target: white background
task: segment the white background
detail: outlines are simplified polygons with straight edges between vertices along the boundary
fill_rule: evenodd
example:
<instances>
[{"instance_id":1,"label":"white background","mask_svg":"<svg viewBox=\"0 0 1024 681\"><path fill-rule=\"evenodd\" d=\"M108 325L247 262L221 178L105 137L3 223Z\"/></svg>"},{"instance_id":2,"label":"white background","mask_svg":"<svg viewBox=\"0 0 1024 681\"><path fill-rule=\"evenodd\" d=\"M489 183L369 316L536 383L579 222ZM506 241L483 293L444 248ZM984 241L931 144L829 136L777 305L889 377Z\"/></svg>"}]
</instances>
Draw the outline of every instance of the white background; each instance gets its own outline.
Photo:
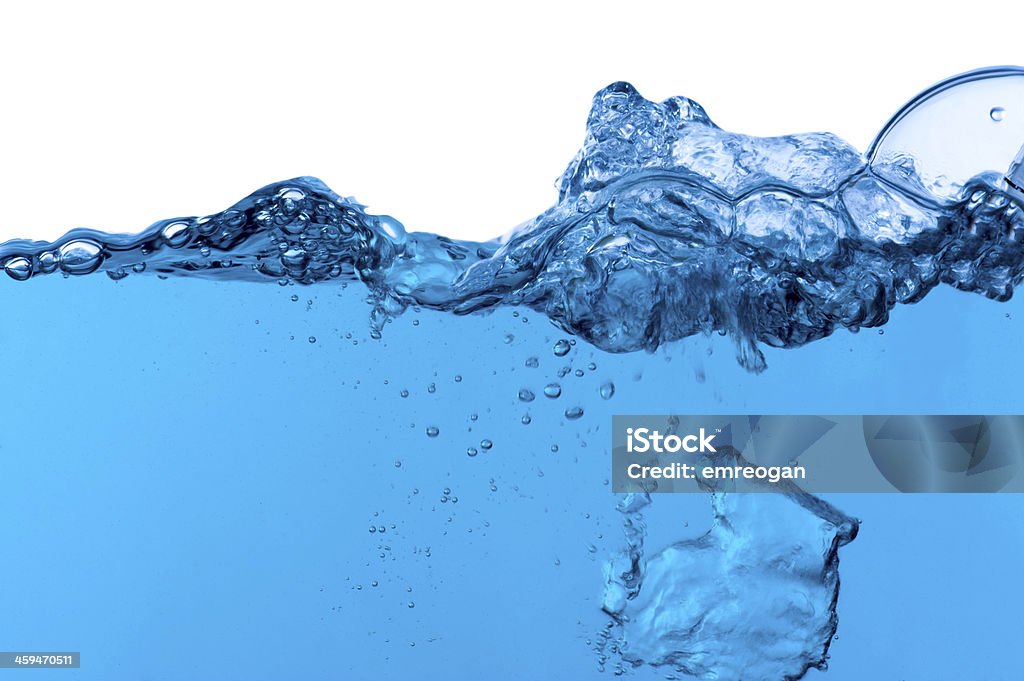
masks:
<instances>
[{"instance_id":1,"label":"white background","mask_svg":"<svg viewBox=\"0 0 1024 681\"><path fill-rule=\"evenodd\" d=\"M863 149L900 104L937 80L978 66L1024 62L1024 13L1016 5L873 2L711 3L702 9L689 3L509 3L504 6L372 3L357 6L303 1L222 3L181 0L158 7L104 0L82 3L21 3L5 6L0 30L0 187L0 241L17 236L52 239L76 225L134 233L159 218L217 212L266 183L304 174L318 175L340 194L354 196L375 211L392 214L412 229L428 229L466 238L490 238L543 210L555 199L553 184L582 140L586 115L594 92L614 80L629 80L650 100L681 94L699 100L721 127L760 136L829 129Z\"/></svg>"}]
</instances>

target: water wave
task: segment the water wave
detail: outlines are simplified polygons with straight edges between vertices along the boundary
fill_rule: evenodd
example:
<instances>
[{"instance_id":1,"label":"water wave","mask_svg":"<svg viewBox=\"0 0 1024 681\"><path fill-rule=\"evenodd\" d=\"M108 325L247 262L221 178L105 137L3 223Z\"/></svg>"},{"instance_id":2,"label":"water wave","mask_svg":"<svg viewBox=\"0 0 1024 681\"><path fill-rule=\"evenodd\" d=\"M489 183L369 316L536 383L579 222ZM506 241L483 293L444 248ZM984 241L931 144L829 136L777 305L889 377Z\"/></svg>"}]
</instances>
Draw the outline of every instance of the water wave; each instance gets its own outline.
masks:
<instances>
[{"instance_id":1,"label":"water wave","mask_svg":"<svg viewBox=\"0 0 1024 681\"><path fill-rule=\"evenodd\" d=\"M15 240L0 245L0 265L17 281L55 272L76 276L103 270L116 280L137 273L310 283L363 281L373 303L373 334L410 305L463 314L505 305L523 305L542 312L560 327L611 353L645 350L698 333L732 335L743 366L759 371L766 365L759 345L794 348L842 329L882 326L897 303L915 303L940 282L999 300L1009 299L1024 270L1021 209L999 186L997 173L982 173L966 184L956 201L929 199L910 158L893 159L883 168L869 166L855 149L829 132L764 138L727 132L714 124L699 104L682 96L651 103L627 83L614 83L595 95L583 147L561 177L557 204L503 237L485 242L462 241L431 233L409 232L389 216L368 214L358 202L338 195L311 176L268 185L215 216L163 219L137 235L115 235L79 228L52 243Z\"/></svg>"}]
</instances>

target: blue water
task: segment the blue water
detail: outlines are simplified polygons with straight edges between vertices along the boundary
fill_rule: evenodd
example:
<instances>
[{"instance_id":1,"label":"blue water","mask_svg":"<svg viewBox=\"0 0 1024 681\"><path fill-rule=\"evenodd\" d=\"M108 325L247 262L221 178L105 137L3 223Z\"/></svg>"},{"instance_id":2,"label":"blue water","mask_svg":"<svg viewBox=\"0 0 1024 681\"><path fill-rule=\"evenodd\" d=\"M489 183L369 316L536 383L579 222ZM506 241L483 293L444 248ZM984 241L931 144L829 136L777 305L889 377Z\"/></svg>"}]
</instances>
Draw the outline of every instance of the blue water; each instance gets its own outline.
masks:
<instances>
[{"instance_id":1,"label":"blue water","mask_svg":"<svg viewBox=\"0 0 1024 681\"><path fill-rule=\"evenodd\" d=\"M693 558L689 547L712 527L712 497L663 494L633 515L608 488L612 413L1017 413L1017 352L1022 340L1020 302L1006 299L1019 277L1018 212L990 175L981 175L957 203L930 205L880 178L852 149L830 134L760 140L719 131L696 103L680 98L654 105L618 84L597 96L584 150L563 177L559 204L505 239L476 244L406 231L308 178L272 186L212 219L163 220L136 238L79 230L53 245L12 241L0 248L9 277L2 285L5 406L0 437L1 648L82 650L82 670L35 673L81 679L471 679L682 678L687 669L711 678L782 678L810 668L807 679L1017 679L1023 667L1013 644L1024 599L1017 581L1024 564L1022 502L1017 495L833 495L824 500L860 534L835 552L838 573L793 576L759 563L770 547L812 543L836 527L768 501L714 500L742 529L728 547L755 547L727 570ZM634 544L640 516L648 582L626 623L609 601L608 570ZM721 627L699 661L692 654L699 638L663 638L631 625L663 606L671 625L717 610ZM768 607L795 595L821 597L809 611ZM777 643L807 628L796 650Z\"/></svg>"}]
</instances>

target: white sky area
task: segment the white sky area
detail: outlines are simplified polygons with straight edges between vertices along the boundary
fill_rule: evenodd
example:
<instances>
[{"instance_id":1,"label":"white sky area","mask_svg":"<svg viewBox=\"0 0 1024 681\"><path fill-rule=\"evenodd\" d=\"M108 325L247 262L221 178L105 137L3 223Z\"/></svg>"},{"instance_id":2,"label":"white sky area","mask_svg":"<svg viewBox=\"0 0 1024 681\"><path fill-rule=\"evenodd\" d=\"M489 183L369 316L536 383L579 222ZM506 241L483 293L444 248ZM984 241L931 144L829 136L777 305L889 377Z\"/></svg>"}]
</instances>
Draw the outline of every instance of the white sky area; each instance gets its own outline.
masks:
<instances>
[{"instance_id":1,"label":"white sky area","mask_svg":"<svg viewBox=\"0 0 1024 681\"><path fill-rule=\"evenodd\" d=\"M719 126L758 136L830 130L863 150L898 106L935 81L983 65L1021 63L1024 10L1011 3L978 12L960 4L875 2L724 3L566 2L466 3L364 3L352 8L336 2L175 2L157 6L100 0L86 3L17 3L6 6L0 29L3 105L0 109L0 180L4 193L0 222L0 242L17 236L52 240L72 227L87 226L114 232L137 232L160 218L215 213L268 183L300 175L317 175L340 194L354 196L374 212L391 214L411 230L428 229L461 238L484 239L500 235L555 202L554 181L577 151L594 91L615 80L630 80L649 100L684 94L701 102Z\"/></svg>"}]
</instances>

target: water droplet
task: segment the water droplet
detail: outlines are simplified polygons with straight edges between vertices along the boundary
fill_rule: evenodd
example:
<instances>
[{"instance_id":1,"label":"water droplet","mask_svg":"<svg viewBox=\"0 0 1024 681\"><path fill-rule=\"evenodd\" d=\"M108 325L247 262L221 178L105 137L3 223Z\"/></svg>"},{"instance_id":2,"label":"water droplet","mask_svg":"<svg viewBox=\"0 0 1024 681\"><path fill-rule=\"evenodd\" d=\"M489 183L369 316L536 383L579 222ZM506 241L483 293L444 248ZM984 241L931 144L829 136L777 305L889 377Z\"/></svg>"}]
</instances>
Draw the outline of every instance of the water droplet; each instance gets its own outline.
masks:
<instances>
[{"instance_id":1,"label":"water droplet","mask_svg":"<svg viewBox=\"0 0 1024 681\"><path fill-rule=\"evenodd\" d=\"M561 386L557 383L551 383L544 387L544 393L546 397L553 399L560 397L562 391Z\"/></svg>"},{"instance_id":2,"label":"water droplet","mask_svg":"<svg viewBox=\"0 0 1024 681\"><path fill-rule=\"evenodd\" d=\"M427 436L433 438L439 436L439 428L435 426L430 426L426 428L426 432Z\"/></svg>"},{"instance_id":3,"label":"water droplet","mask_svg":"<svg viewBox=\"0 0 1024 681\"><path fill-rule=\"evenodd\" d=\"M486 451L490 450L493 446L493 442L489 439L483 439L480 443L480 448Z\"/></svg>"},{"instance_id":4,"label":"water droplet","mask_svg":"<svg viewBox=\"0 0 1024 681\"><path fill-rule=\"evenodd\" d=\"M581 418L584 413L583 407L575 406L575 407L567 408L564 413L564 414L567 419L574 420Z\"/></svg>"},{"instance_id":5,"label":"water droplet","mask_svg":"<svg viewBox=\"0 0 1024 681\"><path fill-rule=\"evenodd\" d=\"M989 113L991 120L995 122L1000 122L1004 119L1005 111L1003 107L996 106L991 109Z\"/></svg>"},{"instance_id":6,"label":"water droplet","mask_svg":"<svg viewBox=\"0 0 1024 681\"><path fill-rule=\"evenodd\" d=\"M613 396L615 392L615 386L613 382L609 381L601 385L599 392L602 399L607 400Z\"/></svg>"},{"instance_id":7,"label":"water droplet","mask_svg":"<svg viewBox=\"0 0 1024 681\"><path fill-rule=\"evenodd\" d=\"M532 402L535 398L535 394L531 390L524 388L518 391L518 396L519 400L523 402Z\"/></svg>"},{"instance_id":8,"label":"water droplet","mask_svg":"<svg viewBox=\"0 0 1024 681\"><path fill-rule=\"evenodd\" d=\"M569 353L571 349L570 342L566 339L560 339L554 344L553 349L554 354L559 357L562 357Z\"/></svg>"}]
</instances>

